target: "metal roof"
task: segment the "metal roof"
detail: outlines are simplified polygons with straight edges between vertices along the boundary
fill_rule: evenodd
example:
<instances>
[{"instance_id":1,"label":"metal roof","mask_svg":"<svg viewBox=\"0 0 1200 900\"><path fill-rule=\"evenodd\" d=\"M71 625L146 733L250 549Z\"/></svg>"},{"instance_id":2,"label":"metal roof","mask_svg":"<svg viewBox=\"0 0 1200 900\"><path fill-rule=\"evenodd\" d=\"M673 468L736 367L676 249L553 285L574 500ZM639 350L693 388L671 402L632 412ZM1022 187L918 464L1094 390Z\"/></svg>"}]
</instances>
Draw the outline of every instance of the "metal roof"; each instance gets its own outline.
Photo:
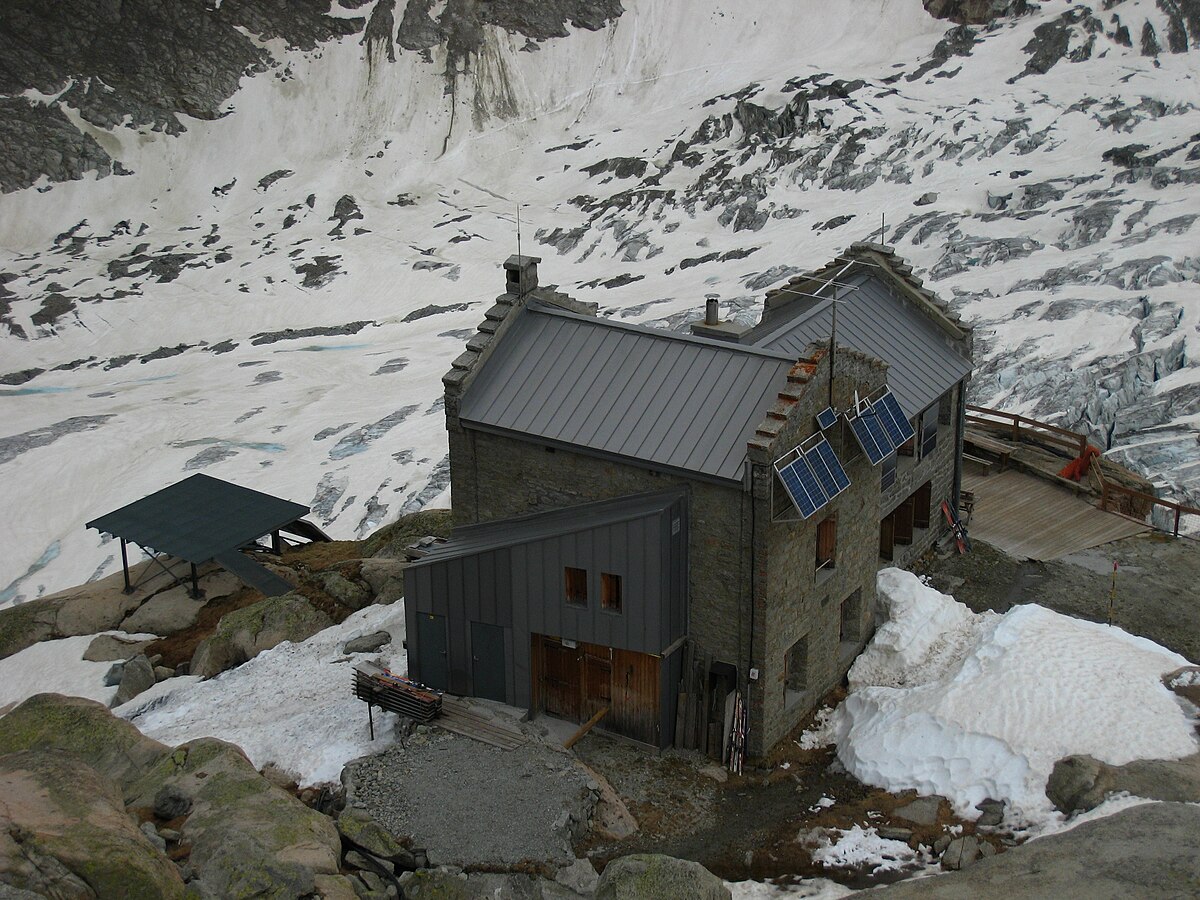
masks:
<instances>
[{"instance_id":1,"label":"metal roof","mask_svg":"<svg viewBox=\"0 0 1200 900\"><path fill-rule=\"evenodd\" d=\"M424 555L409 565L416 566L584 531L589 529L637 519L664 511L685 494L681 488L600 501L554 510L455 528L449 541L433 544Z\"/></svg>"},{"instance_id":2,"label":"metal roof","mask_svg":"<svg viewBox=\"0 0 1200 900\"><path fill-rule=\"evenodd\" d=\"M140 546L196 564L206 562L225 552L235 550L308 514L308 507L202 474L197 474L89 522L86 527L134 542Z\"/></svg>"},{"instance_id":3,"label":"metal roof","mask_svg":"<svg viewBox=\"0 0 1200 900\"><path fill-rule=\"evenodd\" d=\"M796 358L789 351L769 350L583 316L533 302L527 304L466 391L459 417L465 425L524 435L675 470L740 481L748 441L787 381L787 373Z\"/></svg>"},{"instance_id":4,"label":"metal roof","mask_svg":"<svg viewBox=\"0 0 1200 900\"><path fill-rule=\"evenodd\" d=\"M870 272L858 272L845 281L856 290L838 290L837 345L853 348L888 363L888 383L907 416L916 416L971 371L971 363L949 335L945 334L929 316ZM829 342L833 303L828 299L802 298L780 307L747 337L755 346L802 356L811 342Z\"/></svg>"}]
</instances>

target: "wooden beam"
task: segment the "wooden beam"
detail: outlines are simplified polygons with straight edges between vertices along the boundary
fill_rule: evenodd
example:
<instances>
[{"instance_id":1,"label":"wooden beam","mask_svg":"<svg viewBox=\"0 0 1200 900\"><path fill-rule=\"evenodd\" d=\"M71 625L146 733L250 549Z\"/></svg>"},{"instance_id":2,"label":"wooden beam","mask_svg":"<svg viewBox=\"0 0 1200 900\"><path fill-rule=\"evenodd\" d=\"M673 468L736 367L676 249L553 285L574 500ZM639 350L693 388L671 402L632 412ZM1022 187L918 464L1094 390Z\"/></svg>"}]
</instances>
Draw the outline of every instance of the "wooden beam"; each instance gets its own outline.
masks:
<instances>
[{"instance_id":1,"label":"wooden beam","mask_svg":"<svg viewBox=\"0 0 1200 900\"><path fill-rule=\"evenodd\" d=\"M564 749L569 749L591 730L609 711L610 707L605 707L594 715L575 732L563 745Z\"/></svg>"}]
</instances>

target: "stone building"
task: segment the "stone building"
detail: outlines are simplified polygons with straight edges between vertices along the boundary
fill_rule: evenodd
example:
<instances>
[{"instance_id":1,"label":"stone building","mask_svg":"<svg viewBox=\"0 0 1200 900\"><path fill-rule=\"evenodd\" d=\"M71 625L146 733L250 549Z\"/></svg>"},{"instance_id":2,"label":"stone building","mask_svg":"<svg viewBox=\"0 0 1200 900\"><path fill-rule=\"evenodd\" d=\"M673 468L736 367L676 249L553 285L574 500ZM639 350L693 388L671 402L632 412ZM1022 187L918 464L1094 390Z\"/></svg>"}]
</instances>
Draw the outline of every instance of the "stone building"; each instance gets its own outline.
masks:
<instances>
[{"instance_id":1,"label":"stone building","mask_svg":"<svg viewBox=\"0 0 1200 900\"><path fill-rule=\"evenodd\" d=\"M505 264L506 288L444 380L455 532L415 560L405 573L410 674L437 688L496 699L581 722L608 709L598 726L653 746L696 745L716 755L727 745L733 697L740 691L749 709L748 750L761 755L789 732L840 679L873 630L875 575L880 565L907 564L946 531L939 504L957 509L970 333L888 247L858 243L828 266L769 293L760 323L748 328L717 320L715 303L687 335L598 318L594 309L537 284L537 258L512 256Z\"/></svg>"}]
</instances>

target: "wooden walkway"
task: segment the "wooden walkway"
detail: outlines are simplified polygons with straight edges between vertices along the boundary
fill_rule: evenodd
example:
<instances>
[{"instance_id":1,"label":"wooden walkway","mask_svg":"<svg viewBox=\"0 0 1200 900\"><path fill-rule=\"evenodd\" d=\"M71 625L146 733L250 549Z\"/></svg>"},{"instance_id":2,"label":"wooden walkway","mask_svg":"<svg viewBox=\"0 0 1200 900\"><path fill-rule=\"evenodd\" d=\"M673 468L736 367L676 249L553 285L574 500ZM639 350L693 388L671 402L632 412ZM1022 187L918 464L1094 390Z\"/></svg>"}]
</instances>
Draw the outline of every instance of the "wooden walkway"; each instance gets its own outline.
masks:
<instances>
[{"instance_id":1,"label":"wooden walkway","mask_svg":"<svg viewBox=\"0 0 1200 900\"><path fill-rule=\"evenodd\" d=\"M431 724L467 737L507 750L515 749L526 743L527 738L516 724L466 699L445 694L442 698L442 713Z\"/></svg>"},{"instance_id":2,"label":"wooden walkway","mask_svg":"<svg viewBox=\"0 0 1200 900\"><path fill-rule=\"evenodd\" d=\"M998 474L964 477L963 488L975 493L975 505L968 527L970 536L986 542L1015 557L1039 560L1050 560L1116 540L1151 531L1151 527L1112 513L1102 511L1063 487L1026 473L1010 470Z\"/></svg>"}]
</instances>

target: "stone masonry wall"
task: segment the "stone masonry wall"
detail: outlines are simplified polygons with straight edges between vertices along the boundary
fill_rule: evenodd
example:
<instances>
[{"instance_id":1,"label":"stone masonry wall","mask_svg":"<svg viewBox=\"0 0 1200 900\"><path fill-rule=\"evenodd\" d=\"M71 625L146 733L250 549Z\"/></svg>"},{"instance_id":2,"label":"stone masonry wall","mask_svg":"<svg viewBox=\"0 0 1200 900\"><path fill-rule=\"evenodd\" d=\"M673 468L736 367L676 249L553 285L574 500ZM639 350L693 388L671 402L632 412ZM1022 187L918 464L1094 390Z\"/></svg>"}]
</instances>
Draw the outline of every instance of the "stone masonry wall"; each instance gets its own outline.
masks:
<instances>
[{"instance_id":1,"label":"stone masonry wall","mask_svg":"<svg viewBox=\"0 0 1200 900\"><path fill-rule=\"evenodd\" d=\"M756 464L756 514L765 527L760 527L755 562L762 581L756 586L761 596L755 623L754 665L761 669L758 683L751 686L751 751L757 755L767 751L801 721L841 678L870 633L874 603L878 550L879 475L856 444L850 432L840 424L825 433L850 478L852 486L808 520L772 521L770 509L779 509L778 495L786 497L770 464L816 431L815 414L829 403L828 357L822 355L782 427L766 449L752 449L751 458ZM863 395L885 381L886 366L861 354L838 351L834 403L841 408L849 405L855 388ZM830 515L836 516L836 553L834 567L817 570L816 549L818 524ZM788 653L801 638L807 638L807 661L804 691L788 690ZM844 646L841 640L841 603L858 591L857 616L848 630L856 640ZM777 502L771 502L772 481Z\"/></svg>"},{"instance_id":2,"label":"stone masonry wall","mask_svg":"<svg viewBox=\"0 0 1200 900\"><path fill-rule=\"evenodd\" d=\"M895 481L882 496L879 513L880 518L887 515L916 490L927 481L931 482L930 526L926 528L914 528L912 545L895 545L893 561L880 560L880 566L892 566L907 568L950 529L939 506L944 499L954 508L954 481L956 460L959 456L957 423L961 385L955 385L949 393L949 415L939 419L937 446L929 457L914 461L913 457L900 456Z\"/></svg>"}]
</instances>

